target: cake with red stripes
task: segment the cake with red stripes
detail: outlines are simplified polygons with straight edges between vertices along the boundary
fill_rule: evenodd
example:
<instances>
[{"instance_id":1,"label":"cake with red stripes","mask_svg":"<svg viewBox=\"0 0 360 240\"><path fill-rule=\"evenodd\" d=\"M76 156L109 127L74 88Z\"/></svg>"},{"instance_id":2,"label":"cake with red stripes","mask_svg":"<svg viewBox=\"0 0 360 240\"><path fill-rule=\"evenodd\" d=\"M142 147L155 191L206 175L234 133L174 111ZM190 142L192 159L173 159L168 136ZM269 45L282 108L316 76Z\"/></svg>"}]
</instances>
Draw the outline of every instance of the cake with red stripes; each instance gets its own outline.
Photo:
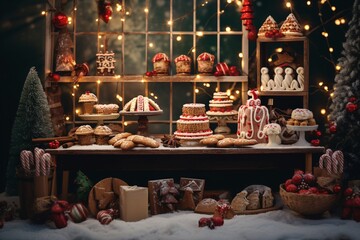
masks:
<instances>
[{"instance_id":1,"label":"cake with red stripes","mask_svg":"<svg viewBox=\"0 0 360 240\"><path fill-rule=\"evenodd\" d=\"M176 66L176 71L178 75L190 75L191 71L191 58L185 55L181 55L174 59L174 61Z\"/></svg>"},{"instance_id":2,"label":"cake with red stripes","mask_svg":"<svg viewBox=\"0 0 360 240\"><path fill-rule=\"evenodd\" d=\"M199 74L210 75L211 75L213 71L213 67L215 58L215 56L209 53L205 52L203 53L201 53L197 58L197 67Z\"/></svg>"},{"instance_id":3,"label":"cake with red stripes","mask_svg":"<svg viewBox=\"0 0 360 240\"><path fill-rule=\"evenodd\" d=\"M153 58L152 60L154 69L155 72L156 70L156 74L161 75L168 75L169 71L170 60L168 56L164 53L157 53Z\"/></svg>"},{"instance_id":4,"label":"cake with red stripes","mask_svg":"<svg viewBox=\"0 0 360 240\"><path fill-rule=\"evenodd\" d=\"M182 114L179 119L176 123L177 125L177 129L174 134L176 138L181 139L201 139L212 134L212 130L210 128L209 120L205 113L205 105L198 103L189 103L183 105L182 110Z\"/></svg>"},{"instance_id":5,"label":"cake with red stripes","mask_svg":"<svg viewBox=\"0 0 360 240\"><path fill-rule=\"evenodd\" d=\"M209 101L209 106L210 110L206 113L212 113L210 114L216 113L223 114L236 113L235 109L234 111L233 108L233 100L230 99L226 92L214 92L213 97L213 99Z\"/></svg>"},{"instance_id":6,"label":"cake with red stripes","mask_svg":"<svg viewBox=\"0 0 360 240\"><path fill-rule=\"evenodd\" d=\"M133 98L133 99L126 103L122 111L127 112L140 112L157 111L161 111L161 110L158 104L157 104L151 99L150 98L140 95L138 96Z\"/></svg>"}]
</instances>

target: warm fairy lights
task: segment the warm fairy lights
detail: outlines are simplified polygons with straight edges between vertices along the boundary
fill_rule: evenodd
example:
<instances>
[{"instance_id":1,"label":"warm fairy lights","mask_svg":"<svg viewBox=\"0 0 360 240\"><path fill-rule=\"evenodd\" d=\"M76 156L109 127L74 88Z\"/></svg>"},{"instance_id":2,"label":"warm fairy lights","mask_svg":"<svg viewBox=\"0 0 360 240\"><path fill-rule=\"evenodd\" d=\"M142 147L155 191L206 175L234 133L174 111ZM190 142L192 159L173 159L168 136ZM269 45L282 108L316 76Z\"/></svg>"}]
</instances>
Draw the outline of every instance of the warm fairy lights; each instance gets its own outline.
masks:
<instances>
[{"instance_id":1,"label":"warm fairy lights","mask_svg":"<svg viewBox=\"0 0 360 240\"><path fill-rule=\"evenodd\" d=\"M197 88L193 91L197 94L199 93L199 89Z\"/></svg>"},{"instance_id":2,"label":"warm fairy lights","mask_svg":"<svg viewBox=\"0 0 360 240\"><path fill-rule=\"evenodd\" d=\"M177 36L176 39L177 41L181 41L182 39L182 37L181 36Z\"/></svg>"},{"instance_id":3,"label":"warm fairy lights","mask_svg":"<svg viewBox=\"0 0 360 240\"><path fill-rule=\"evenodd\" d=\"M243 58L243 53L239 52L241 53L238 54L239 58Z\"/></svg>"},{"instance_id":4,"label":"warm fairy lights","mask_svg":"<svg viewBox=\"0 0 360 240\"><path fill-rule=\"evenodd\" d=\"M66 121L69 121L70 119L69 115L68 117L67 115L65 118Z\"/></svg>"},{"instance_id":5,"label":"warm fairy lights","mask_svg":"<svg viewBox=\"0 0 360 240\"><path fill-rule=\"evenodd\" d=\"M336 65L335 69L338 71L342 70L341 69L341 66L337 65Z\"/></svg>"},{"instance_id":6,"label":"warm fairy lights","mask_svg":"<svg viewBox=\"0 0 360 240\"><path fill-rule=\"evenodd\" d=\"M238 90L235 91L236 94L240 94L240 91Z\"/></svg>"},{"instance_id":7,"label":"warm fairy lights","mask_svg":"<svg viewBox=\"0 0 360 240\"><path fill-rule=\"evenodd\" d=\"M120 35L116 38L119 40L122 40L122 35Z\"/></svg>"},{"instance_id":8,"label":"warm fairy lights","mask_svg":"<svg viewBox=\"0 0 360 240\"><path fill-rule=\"evenodd\" d=\"M326 109L321 109L320 112L323 116L324 115L326 114Z\"/></svg>"},{"instance_id":9,"label":"warm fairy lights","mask_svg":"<svg viewBox=\"0 0 360 240\"><path fill-rule=\"evenodd\" d=\"M116 97L121 103L123 100L123 98L118 94L117 93Z\"/></svg>"},{"instance_id":10,"label":"warm fairy lights","mask_svg":"<svg viewBox=\"0 0 360 240\"><path fill-rule=\"evenodd\" d=\"M97 84L100 84L101 82L99 78L97 81Z\"/></svg>"},{"instance_id":11,"label":"warm fairy lights","mask_svg":"<svg viewBox=\"0 0 360 240\"><path fill-rule=\"evenodd\" d=\"M229 27L227 27L225 28L226 32L230 32L231 30L231 28Z\"/></svg>"},{"instance_id":12,"label":"warm fairy lights","mask_svg":"<svg viewBox=\"0 0 360 240\"><path fill-rule=\"evenodd\" d=\"M319 82L318 84L320 87L323 86L324 82Z\"/></svg>"},{"instance_id":13,"label":"warm fairy lights","mask_svg":"<svg viewBox=\"0 0 360 240\"><path fill-rule=\"evenodd\" d=\"M291 8L292 4L290 2L286 2L286 6L287 8Z\"/></svg>"},{"instance_id":14,"label":"warm fairy lights","mask_svg":"<svg viewBox=\"0 0 360 240\"><path fill-rule=\"evenodd\" d=\"M326 39L329 35L328 33L324 31L323 33L322 31L322 37L323 35Z\"/></svg>"},{"instance_id":15,"label":"warm fairy lights","mask_svg":"<svg viewBox=\"0 0 360 240\"><path fill-rule=\"evenodd\" d=\"M329 49L330 54L331 53L335 51L334 50L331 46Z\"/></svg>"},{"instance_id":16,"label":"warm fairy lights","mask_svg":"<svg viewBox=\"0 0 360 240\"><path fill-rule=\"evenodd\" d=\"M205 34L202 32L197 32L196 35L200 37L201 37Z\"/></svg>"},{"instance_id":17,"label":"warm fairy lights","mask_svg":"<svg viewBox=\"0 0 360 240\"><path fill-rule=\"evenodd\" d=\"M154 47L154 44L153 43L149 43L149 47L152 48Z\"/></svg>"},{"instance_id":18,"label":"warm fairy lights","mask_svg":"<svg viewBox=\"0 0 360 240\"><path fill-rule=\"evenodd\" d=\"M277 47L275 51L278 53L281 53L283 50L283 48L279 47L278 49Z\"/></svg>"},{"instance_id":19,"label":"warm fairy lights","mask_svg":"<svg viewBox=\"0 0 360 240\"><path fill-rule=\"evenodd\" d=\"M46 15L46 11L42 11L41 14L42 15Z\"/></svg>"},{"instance_id":20,"label":"warm fairy lights","mask_svg":"<svg viewBox=\"0 0 360 240\"><path fill-rule=\"evenodd\" d=\"M310 27L307 23L305 26L304 24L304 28L307 32L310 28Z\"/></svg>"},{"instance_id":21,"label":"warm fairy lights","mask_svg":"<svg viewBox=\"0 0 360 240\"><path fill-rule=\"evenodd\" d=\"M148 7L147 9L146 7L144 10L145 13L148 13L149 11Z\"/></svg>"},{"instance_id":22,"label":"warm fairy lights","mask_svg":"<svg viewBox=\"0 0 360 240\"><path fill-rule=\"evenodd\" d=\"M307 1L306 3L309 7L311 5L311 1Z\"/></svg>"}]
</instances>

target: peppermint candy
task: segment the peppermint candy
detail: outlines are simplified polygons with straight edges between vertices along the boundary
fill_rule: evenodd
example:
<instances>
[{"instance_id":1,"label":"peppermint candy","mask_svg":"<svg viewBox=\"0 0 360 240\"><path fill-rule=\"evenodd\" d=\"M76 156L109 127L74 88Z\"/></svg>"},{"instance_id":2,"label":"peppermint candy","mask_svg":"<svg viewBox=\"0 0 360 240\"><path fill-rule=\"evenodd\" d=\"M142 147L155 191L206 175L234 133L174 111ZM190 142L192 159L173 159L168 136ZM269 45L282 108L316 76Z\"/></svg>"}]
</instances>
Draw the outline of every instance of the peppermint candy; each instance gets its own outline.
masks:
<instances>
[{"instance_id":1,"label":"peppermint candy","mask_svg":"<svg viewBox=\"0 0 360 240\"><path fill-rule=\"evenodd\" d=\"M81 203L77 203L72 206L69 211L68 214L70 218L73 222L78 223L85 221L87 218L89 213L87 208Z\"/></svg>"}]
</instances>

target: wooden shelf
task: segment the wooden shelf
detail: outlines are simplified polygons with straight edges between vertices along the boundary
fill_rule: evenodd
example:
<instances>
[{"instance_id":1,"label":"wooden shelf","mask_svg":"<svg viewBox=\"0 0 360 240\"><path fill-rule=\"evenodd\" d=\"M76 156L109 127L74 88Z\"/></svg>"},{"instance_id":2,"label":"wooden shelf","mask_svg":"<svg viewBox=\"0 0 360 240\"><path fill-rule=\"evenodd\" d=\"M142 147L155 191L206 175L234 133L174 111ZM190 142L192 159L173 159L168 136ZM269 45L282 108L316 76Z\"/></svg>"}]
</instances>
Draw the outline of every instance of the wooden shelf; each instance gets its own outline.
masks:
<instances>
[{"instance_id":1,"label":"wooden shelf","mask_svg":"<svg viewBox=\"0 0 360 240\"><path fill-rule=\"evenodd\" d=\"M148 77L141 75L127 75L123 76L117 75L115 76L85 76L80 79L79 83L84 83L99 82L97 81L104 82L121 82L128 83L151 82L192 82L190 83L199 82L238 82L243 83L248 81L248 76L222 76L218 77L214 76L192 75L188 76L179 76L175 75L171 76L158 76ZM71 76L62 76L58 82L65 83L73 83L73 80Z\"/></svg>"},{"instance_id":2,"label":"wooden shelf","mask_svg":"<svg viewBox=\"0 0 360 240\"><path fill-rule=\"evenodd\" d=\"M258 40L260 42L267 42L271 43L278 42L295 42L297 41L302 42L306 40L307 38L304 36L300 37L285 37L273 39L274 38L259 37Z\"/></svg>"},{"instance_id":3,"label":"wooden shelf","mask_svg":"<svg viewBox=\"0 0 360 240\"><path fill-rule=\"evenodd\" d=\"M262 91L258 93L260 94L258 95L263 96L307 96L308 94L307 92L301 91Z\"/></svg>"}]
</instances>

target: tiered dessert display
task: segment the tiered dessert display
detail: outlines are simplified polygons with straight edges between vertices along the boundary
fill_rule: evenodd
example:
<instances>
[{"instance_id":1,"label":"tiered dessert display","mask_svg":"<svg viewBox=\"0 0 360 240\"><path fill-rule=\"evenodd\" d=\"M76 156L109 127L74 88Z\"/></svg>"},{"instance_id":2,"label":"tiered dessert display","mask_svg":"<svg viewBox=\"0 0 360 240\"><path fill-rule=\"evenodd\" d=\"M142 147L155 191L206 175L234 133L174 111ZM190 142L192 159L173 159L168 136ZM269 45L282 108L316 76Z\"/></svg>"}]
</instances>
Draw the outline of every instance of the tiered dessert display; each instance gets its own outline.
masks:
<instances>
[{"instance_id":1,"label":"tiered dessert display","mask_svg":"<svg viewBox=\"0 0 360 240\"><path fill-rule=\"evenodd\" d=\"M137 95L139 96L135 97L124 105L124 107L122 111L120 111L120 114L124 115L135 116L139 116L138 121L138 134L141 135L147 135L148 133L148 125L147 127L148 120L148 116L160 115L164 111L160 109L159 105L149 98L141 95Z\"/></svg>"},{"instance_id":2,"label":"tiered dessert display","mask_svg":"<svg viewBox=\"0 0 360 240\"><path fill-rule=\"evenodd\" d=\"M230 99L226 92L215 92L213 95L213 99L209 101L209 106L210 110L205 113L209 116L209 120L214 120L218 121L218 127L213 131L216 133L230 133L231 129L227 126L226 121L229 120L234 120L236 119L237 111L233 109L233 100Z\"/></svg>"},{"instance_id":3,"label":"tiered dessert display","mask_svg":"<svg viewBox=\"0 0 360 240\"><path fill-rule=\"evenodd\" d=\"M252 97L247 101L245 105L240 106L238 113L238 122L237 135L239 138L252 139L256 139L260 143L267 143L264 130L264 126L269 123L269 114L268 110L265 106L261 106L261 101L258 97L258 92L255 90L248 90L248 95Z\"/></svg>"},{"instance_id":4,"label":"tiered dessert display","mask_svg":"<svg viewBox=\"0 0 360 240\"><path fill-rule=\"evenodd\" d=\"M205 113L205 105L200 103L189 103L183 105L182 110L182 114L177 122L177 129L174 133L175 137L182 140L193 141L197 141L212 134L212 130L210 128L209 120Z\"/></svg>"},{"instance_id":5,"label":"tiered dessert display","mask_svg":"<svg viewBox=\"0 0 360 240\"><path fill-rule=\"evenodd\" d=\"M78 115L82 120L91 121L97 121L98 126L99 125L103 125L104 124L103 120L114 120L118 118L119 116L118 109L118 105L114 104L95 104L99 101L96 95L87 91L86 92L86 93L81 95L79 99L79 103L83 105L83 114ZM93 113L95 109L96 113Z\"/></svg>"},{"instance_id":6,"label":"tiered dessert display","mask_svg":"<svg viewBox=\"0 0 360 240\"><path fill-rule=\"evenodd\" d=\"M312 131L317 129L318 127L314 118L313 119L313 114L310 110L297 108L293 110L291 115L291 119L287 121L287 129L299 132L299 137L298 141L294 144L292 145L301 146L310 146L311 144L305 140L305 132L308 131Z\"/></svg>"}]
</instances>

